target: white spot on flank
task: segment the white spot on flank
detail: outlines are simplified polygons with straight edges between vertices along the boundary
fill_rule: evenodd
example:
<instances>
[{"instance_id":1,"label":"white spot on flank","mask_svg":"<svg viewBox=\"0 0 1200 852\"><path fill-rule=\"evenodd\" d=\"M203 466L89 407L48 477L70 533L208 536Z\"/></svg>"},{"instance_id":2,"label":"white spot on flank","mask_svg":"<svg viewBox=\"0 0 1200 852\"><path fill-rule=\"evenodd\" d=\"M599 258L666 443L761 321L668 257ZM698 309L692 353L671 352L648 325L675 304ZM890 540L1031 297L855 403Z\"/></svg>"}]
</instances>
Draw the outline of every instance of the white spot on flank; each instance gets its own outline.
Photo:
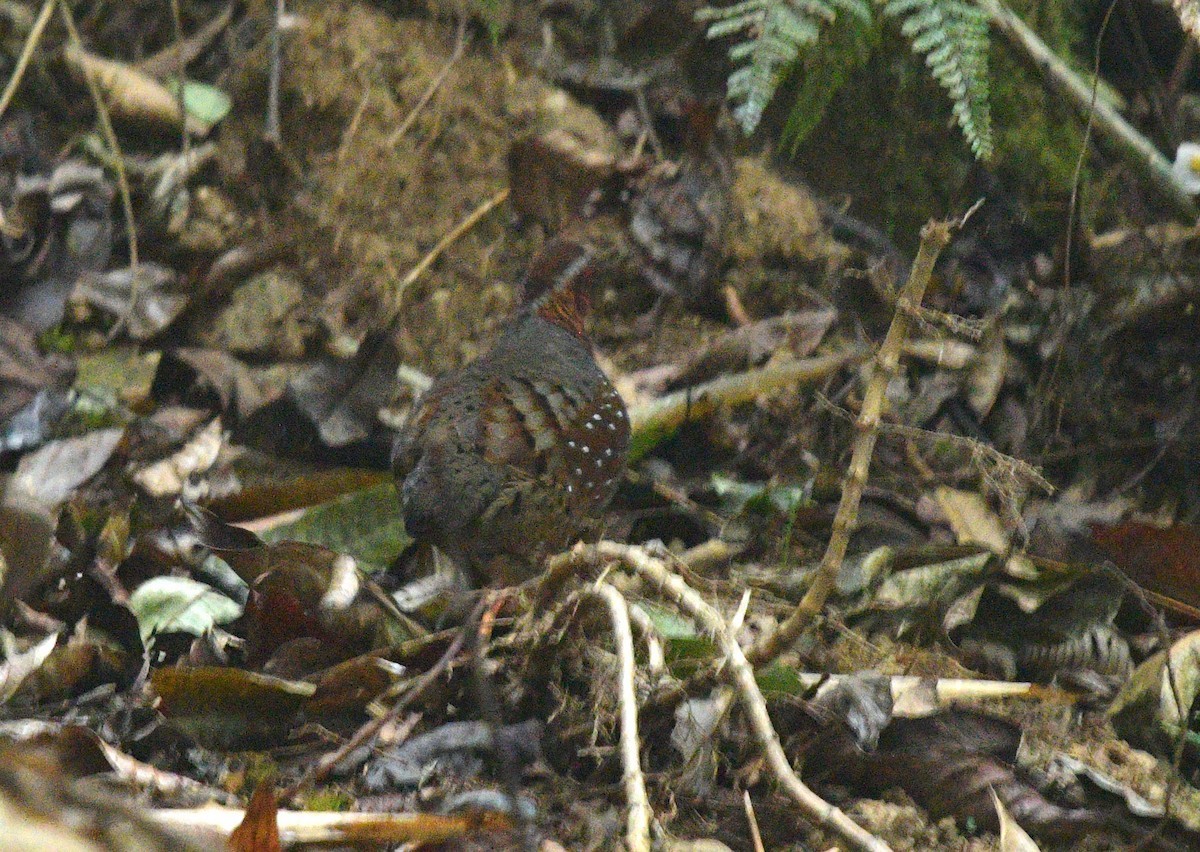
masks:
<instances>
[{"instance_id":1,"label":"white spot on flank","mask_svg":"<svg viewBox=\"0 0 1200 852\"><path fill-rule=\"evenodd\" d=\"M615 424L611 423L612 422L608 423L608 428L613 431L617 430Z\"/></svg>"},{"instance_id":2,"label":"white spot on flank","mask_svg":"<svg viewBox=\"0 0 1200 852\"><path fill-rule=\"evenodd\" d=\"M585 424L585 428L591 431L594 427L592 422L588 422L586 423Z\"/></svg>"},{"instance_id":3,"label":"white spot on flank","mask_svg":"<svg viewBox=\"0 0 1200 852\"><path fill-rule=\"evenodd\" d=\"M575 467L575 474L580 477L582 477L582 471L581 467L577 467L576 469Z\"/></svg>"},{"instance_id":4,"label":"white spot on flank","mask_svg":"<svg viewBox=\"0 0 1200 852\"><path fill-rule=\"evenodd\" d=\"M575 448L577 443L573 440L569 440L567 445L571 448Z\"/></svg>"},{"instance_id":5,"label":"white spot on flank","mask_svg":"<svg viewBox=\"0 0 1200 852\"><path fill-rule=\"evenodd\" d=\"M595 464L597 468L602 468L603 464L602 460L598 458L598 459L595 460Z\"/></svg>"},{"instance_id":6,"label":"white spot on flank","mask_svg":"<svg viewBox=\"0 0 1200 852\"><path fill-rule=\"evenodd\" d=\"M590 489L594 487L594 482L589 480L586 484L586 487Z\"/></svg>"},{"instance_id":7,"label":"white spot on flank","mask_svg":"<svg viewBox=\"0 0 1200 852\"><path fill-rule=\"evenodd\" d=\"M602 418L600 414L596 413L594 413L592 417L593 420L598 422L602 420Z\"/></svg>"},{"instance_id":8,"label":"white spot on flank","mask_svg":"<svg viewBox=\"0 0 1200 852\"><path fill-rule=\"evenodd\" d=\"M587 445L582 445L580 449L584 454L588 454L590 451L590 447Z\"/></svg>"},{"instance_id":9,"label":"white spot on flank","mask_svg":"<svg viewBox=\"0 0 1200 852\"><path fill-rule=\"evenodd\" d=\"M605 448L604 454L607 458L612 456L612 449L610 448Z\"/></svg>"},{"instance_id":10,"label":"white spot on flank","mask_svg":"<svg viewBox=\"0 0 1200 852\"><path fill-rule=\"evenodd\" d=\"M573 493L573 487L570 483L569 485L568 483L567 488L568 493Z\"/></svg>"}]
</instances>

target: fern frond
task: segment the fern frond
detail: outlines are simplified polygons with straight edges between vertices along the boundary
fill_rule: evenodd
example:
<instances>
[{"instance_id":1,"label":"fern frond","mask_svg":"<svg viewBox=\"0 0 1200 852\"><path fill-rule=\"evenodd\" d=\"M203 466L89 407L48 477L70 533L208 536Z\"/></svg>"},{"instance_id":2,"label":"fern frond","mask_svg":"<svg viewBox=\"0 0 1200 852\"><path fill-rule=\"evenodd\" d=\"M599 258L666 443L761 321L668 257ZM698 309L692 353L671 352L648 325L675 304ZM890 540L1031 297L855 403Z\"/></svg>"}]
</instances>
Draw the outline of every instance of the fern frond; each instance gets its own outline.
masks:
<instances>
[{"instance_id":1,"label":"fern frond","mask_svg":"<svg viewBox=\"0 0 1200 852\"><path fill-rule=\"evenodd\" d=\"M697 20L711 22L706 35L711 39L734 35L746 35L749 39L735 44L729 51L730 58L741 67L730 75L727 84L727 98L737 104L732 112L748 135L757 127L766 106L783 78L802 50L815 42L822 26L832 22L841 10L870 22L871 12L868 0L745 0L726 7L704 7L696 13Z\"/></svg>"},{"instance_id":2,"label":"fern frond","mask_svg":"<svg viewBox=\"0 0 1200 852\"><path fill-rule=\"evenodd\" d=\"M885 0L883 7L885 14L902 20L901 33L910 40L913 51L924 55L934 77L950 95L954 117L978 158L987 160L993 151L989 96L988 63L988 14L969 0Z\"/></svg>"},{"instance_id":3,"label":"fern frond","mask_svg":"<svg viewBox=\"0 0 1200 852\"><path fill-rule=\"evenodd\" d=\"M841 16L821 37L820 49L811 51L798 62L795 72L786 85L788 91L794 91L794 99L780 135L781 142L789 148L794 157L799 147L824 117L828 107L855 69L865 63L880 41L881 29L873 20L866 25L861 20L847 16Z\"/></svg>"}]
</instances>

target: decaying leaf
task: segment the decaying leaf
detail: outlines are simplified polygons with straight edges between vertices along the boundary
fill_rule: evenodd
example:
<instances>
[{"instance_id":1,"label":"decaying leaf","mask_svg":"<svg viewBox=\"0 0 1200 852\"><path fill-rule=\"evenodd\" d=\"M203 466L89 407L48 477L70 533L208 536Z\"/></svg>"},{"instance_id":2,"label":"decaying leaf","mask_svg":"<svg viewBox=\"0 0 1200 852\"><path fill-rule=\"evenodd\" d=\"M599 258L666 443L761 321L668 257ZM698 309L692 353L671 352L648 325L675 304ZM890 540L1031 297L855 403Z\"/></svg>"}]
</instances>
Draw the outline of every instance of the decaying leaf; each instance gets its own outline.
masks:
<instances>
[{"instance_id":1,"label":"decaying leaf","mask_svg":"<svg viewBox=\"0 0 1200 852\"><path fill-rule=\"evenodd\" d=\"M178 495L183 491L185 483L191 475L207 471L216 461L224 441L221 420L216 418L173 455L135 471L132 476L133 480L152 496L161 497Z\"/></svg>"},{"instance_id":2,"label":"decaying leaf","mask_svg":"<svg viewBox=\"0 0 1200 852\"><path fill-rule=\"evenodd\" d=\"M67 438L52 442L22 458L8 488L19 488L32 499L48 507L56 506L69 497L73 491L103 468L124 436L124 428L96 430L75 438Z\"/></svg>"},{"instance_id":3,"label":"decaying leaf","mask_svg":"<svg viewBox=\"0 0 1200 852\"><path fill-rule=\"evenodd\" d=\"M72 298L115 317L133 339L139 341L147 340L165 329L185 310L190 300L188 294L178 287L177 276L172 269L150 262L140 262L138 266L110 270L102 273L93 271L82 275L76 283Z\"/></svg>"},{"instance_id":4,"label":"decaying leaf","mask_svg":"<svg viewBox=\"0 0 1200 852\"><path fill-rule=\"evenodd\" d=\"M1132 677L1110 707L1109 714L1118 733L1134 745L1162 755L1171 755L1179 738L1189 726L1193 704L1200 691L1200 631L1192 631L1174 642L1169 649L1153 655L1136 668Z\"/></svg>"},{"instance_id":5,"label":"decaying leaf","mask_svg":"<svg viewBox=\"0 0 1200 852\"><path fill-rule=\"evenodd\" d=\"M153 672L151 682L160 699L159 709L170 722L201 741L226 745L267 740L283 735L296 720L305 703L317 689L312 683L290 681L233 668L198 667L194 668L160 668Z\"/></svg>"}]
</instances>

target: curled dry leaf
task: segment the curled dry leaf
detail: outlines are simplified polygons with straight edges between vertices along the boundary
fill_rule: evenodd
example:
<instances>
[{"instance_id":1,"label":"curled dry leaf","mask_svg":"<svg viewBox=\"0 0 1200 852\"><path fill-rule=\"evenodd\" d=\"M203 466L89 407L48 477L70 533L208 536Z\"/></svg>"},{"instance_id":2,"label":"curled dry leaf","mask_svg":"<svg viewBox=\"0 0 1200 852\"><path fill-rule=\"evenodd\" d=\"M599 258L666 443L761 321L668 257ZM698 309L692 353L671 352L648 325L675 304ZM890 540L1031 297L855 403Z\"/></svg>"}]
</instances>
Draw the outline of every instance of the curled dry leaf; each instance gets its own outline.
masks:
<instances>
[{"instance_id":1,"label":"curled dry leaf","mask_svg":"<svg viewBox=\"0 0 1200 852\"><path fill-rule=\"evenodd\" d=\"M1189 721L1193 704L1200 693L1200 631L1193 631L1174 642L1168 651L1161 651L1139 665L1110 708L1109 715L1118 733L1132 744L1161 755L1170 755Z\"/></svg>"},{"instance_id":2,"label":"curled dry leaf","mask_svg":"<svg viewBox=\"0 0 1200 852\"><path fill-rule=\"evenodd\" d=\"M243 821L231 834L229 840L230 852L280 852L282 846L277 818L278 802L271 781L263 781L257 786L252 796Z\"/></svg>"},{"instance_id":3,"label":"curled dry leaf","mask_svg":"<svg viewBox=\"0 0 1200 852\"><path fill-rule=\"evenodd\" d=\"M1000 837L999 852L1040 852L1039 847L1011 815L993 788L992 793L993 801L1000 827Z\"/></svg>"},{"instance_id":4,"label":"curled dry leaf","mask_svg":"<svg viewBox=\"0 0 1200 852\"><path fill-rule=\"evenodd\" d=\"M185 127L191 134L204 135L212 128L191 113L181 113L179 99L155 79L134 67L125 63L96 56L77 46L71 45L64 50L63 57L73 74L80 80L92 77L105 96L106 104L113 114L125 120L135 120L168 127Z\"/></svg>"},{"instance_id":5,"label":"curled dry leaf","mask_svg":"<svg viewBox=\"0 0 1200 852\"><path fill-rule=\"evenodd\" d=\"M42 665L56 646L58 638L58 634L51 634L26 650L9 656L0 666L0 705L7 703L18 690L27 677Z\"/></svg>"},{"instance_id":6,"label":"curled dry leaf","mask_svg":"<svg viewBox=\"0 0 1200 852\"><path fill-rule=\"evenodd\" d=\"M144 341L164 330L183 312L190 302L189 294L177 289L177 275L173 270L153 262L143 261L135 267L128 267L101 272L93 271L80 275L71 300L97 308L117 318L133 340Z\"/></svg>"},{"instance_id":7,"label":"curled dry leaf","mask_svg":"<svg viewBox=\"0 0 1200 852\"><path fill-rule=\"evenodd\" d=\"M134 472L132 479L149 494L157 498L180 495L189 476L206 471L215 463L223 444L223 433L220 419L215 419L197 434L175 454Z\"/></svg>"}]
</instances>

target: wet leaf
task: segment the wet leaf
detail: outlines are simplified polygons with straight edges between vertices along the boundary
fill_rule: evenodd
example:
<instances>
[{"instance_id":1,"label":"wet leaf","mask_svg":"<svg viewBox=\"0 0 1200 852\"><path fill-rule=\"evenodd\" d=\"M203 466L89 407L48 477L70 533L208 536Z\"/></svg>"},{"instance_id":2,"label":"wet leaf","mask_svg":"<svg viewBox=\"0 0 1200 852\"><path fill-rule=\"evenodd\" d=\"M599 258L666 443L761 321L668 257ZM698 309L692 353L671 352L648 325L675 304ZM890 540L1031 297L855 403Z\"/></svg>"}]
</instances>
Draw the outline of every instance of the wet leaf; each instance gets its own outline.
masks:
<instances>
[{"instance_id":1,"label":"wet leaf","mask_svg":"<svg viewBox=\"0 0 1200 852\"><path fill-rule=\"evenodd\" d=\"M125 429L99 429L78 437L53 441L21 459L9 487L20 488L34 500L50 507L56 506L69 497L73 491L102 469L109 459L125 434Z\"/></svg>"},{"instance_id":2,"label":"wet leaf","mask_svg":"<svg viewBox=\"0 0 1200 852\"><path fill-rule=\"evenodd\" d=\"M177 632L201 635L214 625L228 623L241 615L242 606L207 585L187 578L163 576L151 579L141 585L130 594L129 607L137 618L143 641L155 634Z\"/></svg>"},{"instance_id":3,"label":"wet leaf","mask_svg":"<svg viewBox=\"0 0 1200 852\"><path fill-rule=\"evenodd\" d=\"M232 668L201 667L157 669L151 676L151 683L161 699L159 709L169 721L199 741L226 745L270 741L282 735L296 720L305 703L317 690L313 684L286 680Z\"/></svg>"},{"instance_id":4,"label":"wet leaf","mask_svg":"<svg viewBox=\"0 0 1200 852\"><path fill-rule=\"evenodd\" d=\"M273 782L265 780L257 786L252 796L243 821L232 833L229 839L230 852L279 852L282 848L279 828L277 819L278 805Z\"/></svg>"}]
</instances>

